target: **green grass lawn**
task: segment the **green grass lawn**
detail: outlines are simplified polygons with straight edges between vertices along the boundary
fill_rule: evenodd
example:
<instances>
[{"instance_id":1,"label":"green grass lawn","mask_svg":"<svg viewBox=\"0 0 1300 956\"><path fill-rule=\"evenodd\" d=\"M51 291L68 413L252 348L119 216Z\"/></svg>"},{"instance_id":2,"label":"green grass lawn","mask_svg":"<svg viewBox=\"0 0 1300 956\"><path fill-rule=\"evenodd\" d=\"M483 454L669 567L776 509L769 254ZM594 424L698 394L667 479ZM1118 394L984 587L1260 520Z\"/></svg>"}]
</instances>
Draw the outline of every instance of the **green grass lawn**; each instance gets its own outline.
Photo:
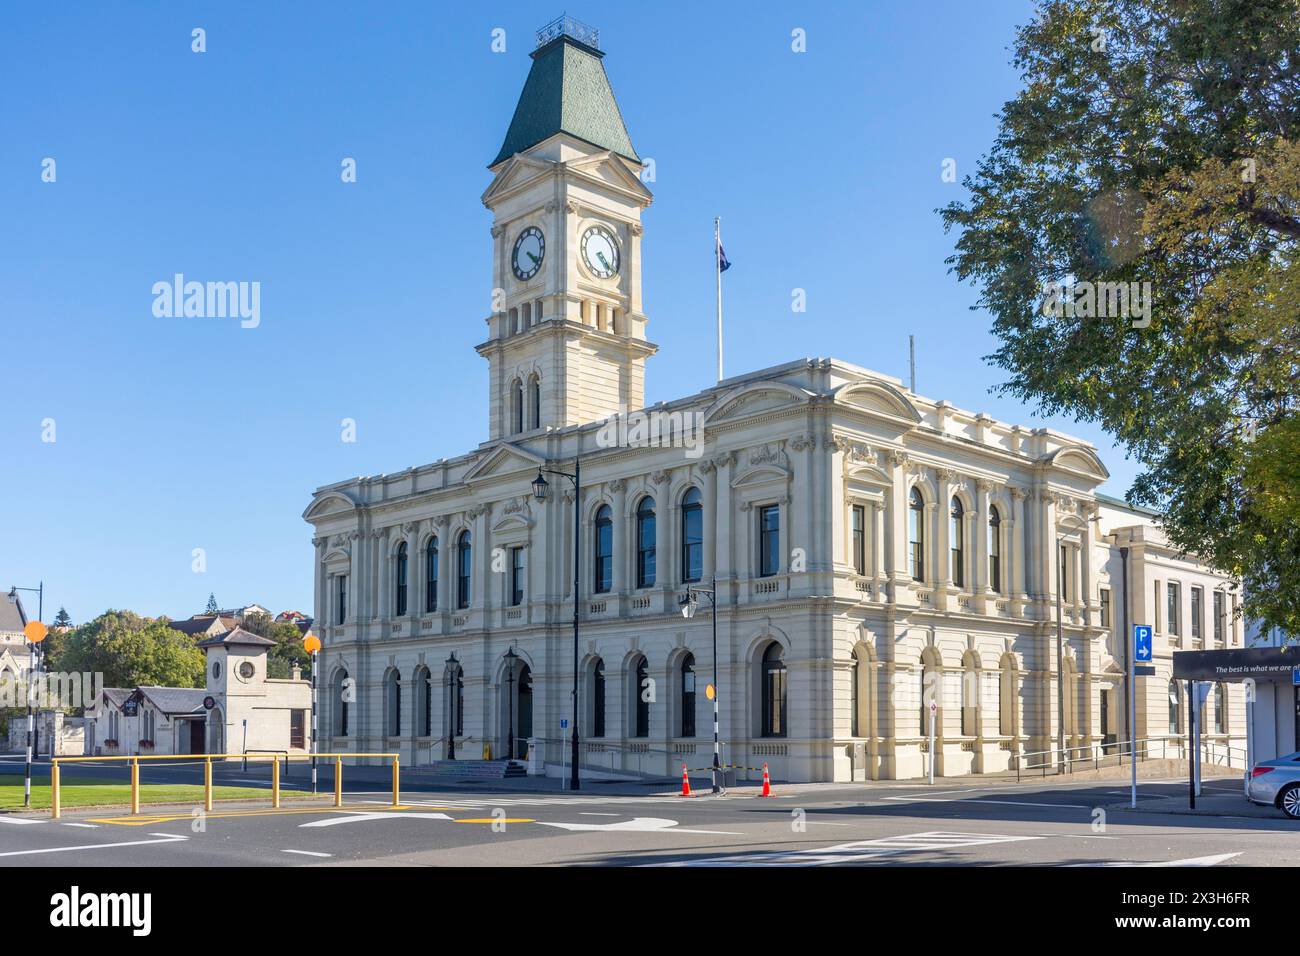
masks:
<instances>
[{"instance_id":1,"label":"green grass lawn","mask_svg":"<svg viewBox=\"0 0 1300 956\"><path fill-rule=\"evenodd\" d=\"M130 805L130 779L120 783L70 775L65 770L61 780L61 808ZM204 791L201 785L179 784L152 784L141 782L140 787L140 805L172 802L202 805ZM22 774L0 773L0 811L23 809L24 779ZM213 800L263 799L270 805L270 787L247 787L213 786ZM39 776L34 774L32 780L31 809L49 809L51 805L49 772ZM282 799L290 798L290 792L281 790Z\"/></svg>"}]
</instances>

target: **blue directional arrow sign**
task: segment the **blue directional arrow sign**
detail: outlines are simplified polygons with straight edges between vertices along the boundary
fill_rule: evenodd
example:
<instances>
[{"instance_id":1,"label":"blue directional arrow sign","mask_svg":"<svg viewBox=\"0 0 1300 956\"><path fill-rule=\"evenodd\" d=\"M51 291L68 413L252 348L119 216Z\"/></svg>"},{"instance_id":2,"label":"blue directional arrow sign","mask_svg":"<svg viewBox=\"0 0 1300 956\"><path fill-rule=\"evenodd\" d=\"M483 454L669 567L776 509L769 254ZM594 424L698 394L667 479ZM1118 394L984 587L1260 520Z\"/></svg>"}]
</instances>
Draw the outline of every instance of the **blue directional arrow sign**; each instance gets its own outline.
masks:
<instances>
[{"instance_id":1,"label":"blue directional arrow sign","mask_svg":"<svg viewBox=\"0 0 1300 956\"><path fill-rule=\"evenodd\" d=\"M1149 625L1135 624L1133 630L1135 654L1133 659L1137 662L1152 662L1152 627Z\"/></svg>"}]
</instances>

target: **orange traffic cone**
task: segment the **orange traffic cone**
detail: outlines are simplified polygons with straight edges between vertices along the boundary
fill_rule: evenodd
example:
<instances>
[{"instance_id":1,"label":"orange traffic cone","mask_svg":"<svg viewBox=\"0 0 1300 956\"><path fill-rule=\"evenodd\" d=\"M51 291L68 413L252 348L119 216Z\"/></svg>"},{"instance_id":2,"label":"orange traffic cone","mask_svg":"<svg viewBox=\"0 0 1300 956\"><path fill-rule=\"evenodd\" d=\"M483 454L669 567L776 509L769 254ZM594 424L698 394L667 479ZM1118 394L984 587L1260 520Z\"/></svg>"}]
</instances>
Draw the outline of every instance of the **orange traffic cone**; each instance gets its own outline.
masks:
<instances>
[{"instance_id":1,"label":"orange traffic cone","mask_svg":"<svg viewBox=\"0 0 1300 956\"><path fill-rule=\"evenodd\" d=\"M765 762L763 768L763 779L761 797L768 797L772 796L768 766Z\"/></svg>"},{"instance_id":2,"label":"orange traffic cone","mask_svg":"<svg viewBox=\"0 0 1300 956\"><path fill-rule=\"evenodd\" d=\"M684 797L688 797L692 796L688 777L686 764L682 764L682 790L680 795Z\"/></svg>"}]
</instances>

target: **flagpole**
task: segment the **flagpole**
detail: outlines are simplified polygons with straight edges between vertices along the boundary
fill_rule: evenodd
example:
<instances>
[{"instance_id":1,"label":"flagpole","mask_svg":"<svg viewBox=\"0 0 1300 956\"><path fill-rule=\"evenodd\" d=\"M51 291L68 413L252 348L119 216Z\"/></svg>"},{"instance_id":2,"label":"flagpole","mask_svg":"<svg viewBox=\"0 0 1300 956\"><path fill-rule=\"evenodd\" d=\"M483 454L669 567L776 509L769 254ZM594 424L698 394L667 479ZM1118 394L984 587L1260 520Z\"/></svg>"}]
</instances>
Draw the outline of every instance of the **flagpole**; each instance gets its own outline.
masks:
<instances>
[{"instance_id":1,"label":"flagpole","mask_svg":"<svg viewBox=\"0 0 1300 956\"><path fill-rule=\"evenodd\" d=\"M721 264L720 217L715 217L715 262L716 284L717 326L717 379L719 383L723 380L723 346Z\"/></svg>"}]
</instances>

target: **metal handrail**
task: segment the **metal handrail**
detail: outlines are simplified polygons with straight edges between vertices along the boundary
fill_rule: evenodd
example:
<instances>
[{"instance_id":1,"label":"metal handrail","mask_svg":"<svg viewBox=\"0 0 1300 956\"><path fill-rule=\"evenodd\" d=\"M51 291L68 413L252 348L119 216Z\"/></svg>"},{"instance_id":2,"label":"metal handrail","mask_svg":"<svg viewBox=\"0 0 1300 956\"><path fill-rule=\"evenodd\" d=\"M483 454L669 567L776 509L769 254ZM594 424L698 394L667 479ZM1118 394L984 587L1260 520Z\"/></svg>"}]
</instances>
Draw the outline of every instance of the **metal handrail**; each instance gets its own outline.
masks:
<instances>
[{"instance_id":1,"label":"metal handrail","mask_svg":"<svg viewBox=\"0 0 1300 956\"><path fill-rule=\"evenodd\" d=\"M241 754L224 754L128 755L51 757L51 819L59 819L61 815L61 763L130 762L130 814L139 815L140 798L139 785L139 765L141 761L181 760L190 761L200 758L204 763L204 811L211 812L213 808L212 764L214 760L252 757L257 760L262 754L247 752ZM335 760L334 789L334 807L342 807L342 771L344 758L380 758L392 760L393 807L400 806L400 755L396 753L320 753L302 752L285 755L285 760L294 759L308 760L330 758ZM280 752L268 751L271 755L272 783L272 808L280 808Z\"/></svg>"}]
</instances>

